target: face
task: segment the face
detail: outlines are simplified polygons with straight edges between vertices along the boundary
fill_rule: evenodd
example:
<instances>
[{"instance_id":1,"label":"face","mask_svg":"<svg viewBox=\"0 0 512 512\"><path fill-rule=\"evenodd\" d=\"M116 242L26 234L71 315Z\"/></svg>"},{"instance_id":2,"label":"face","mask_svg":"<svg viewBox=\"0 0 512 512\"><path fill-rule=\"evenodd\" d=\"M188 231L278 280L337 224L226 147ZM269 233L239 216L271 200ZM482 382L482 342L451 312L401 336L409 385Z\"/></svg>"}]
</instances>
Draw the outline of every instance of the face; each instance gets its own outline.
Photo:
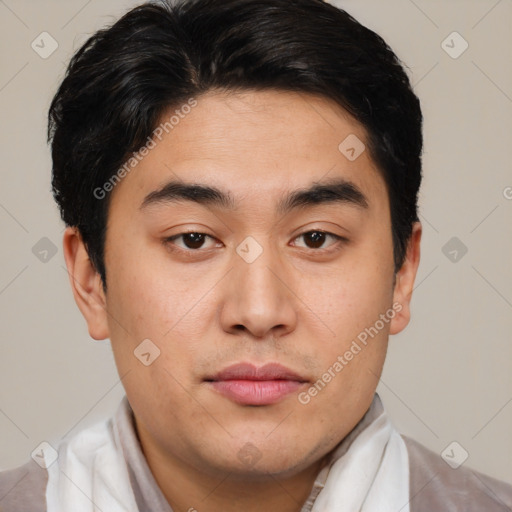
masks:
<instances>
[{"instance_id":1,"label":"face","mask_svg":"<svg viewBox=\"0 0 512 512\"><path fill-rule=\"evenodd\" d=\"M75 272L83 286L75 294L95 339L110 337L117 366L135 416L142 445L162 459L185 461L196 469L214 476L221 469L249 479L268 474L289 475L315 464L355 426L371 404L385 358L388 335L400 331L408 322L408 304L417 263L417 235L407 261L395 281L389 204L385 183L367 151L360 145L368 139L363 128L333 102L310 95L268 91L237 93L209 93L197 98L197 103L113 189L109 212L105 259L108 289L103 295L96 273L94 279L85 271L86 259L79 241L65 252L69 266L78 265ZM83 305L86 295L97 297Z\"/></svg>"}]
</instances>

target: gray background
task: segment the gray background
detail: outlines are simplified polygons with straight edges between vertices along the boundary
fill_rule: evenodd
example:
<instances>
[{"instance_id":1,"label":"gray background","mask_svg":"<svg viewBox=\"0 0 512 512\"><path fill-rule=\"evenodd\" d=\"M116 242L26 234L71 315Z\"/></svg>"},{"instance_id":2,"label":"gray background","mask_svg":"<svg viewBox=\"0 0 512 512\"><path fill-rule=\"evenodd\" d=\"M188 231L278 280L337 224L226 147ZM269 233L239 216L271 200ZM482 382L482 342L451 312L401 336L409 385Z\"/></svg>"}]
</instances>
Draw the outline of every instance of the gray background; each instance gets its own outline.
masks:
<instances>
[{"instance_id":1,"label":"gray background","mask_svg":"<svg viewBox=\"0 0 512 512\"><path fill-rule=\"evenodd\" d=\"M414 87L422 101L425 117L424 182L420 198L424 233L422 258L413 303L413 319L404 333L391 338L390 349L379 392L398 429L440 453L455 440L454 457L462 460L465 450L470 455L465 464L512 483L512 227L512 176L510 158L512 123L512 0L341 0L335 3L383 36L409 68ZM0 333L2 344L0 363L0 469L24 463L42 440L54 443L67 432L79 430L113 413L123 394L108 342L93 342L72 297L62 254L62 226L50 192L50 155L45 141L46 111L70 56L92 32L111 22L137 2L122 0L56 1L0 0L1 66L0 70L1 152L0 226L2 237L0 253ZM451 58L441 44L455 30L470 44L459 58ZM32 40L45 52L51 48L48 36L38 36L46 30L58 43L57 51L44 59L31 48ZM444 45L454 55L462 49L462 39L451 36ZM458 239L443 250L453 236Z\"/></svg>"}]
</instances>

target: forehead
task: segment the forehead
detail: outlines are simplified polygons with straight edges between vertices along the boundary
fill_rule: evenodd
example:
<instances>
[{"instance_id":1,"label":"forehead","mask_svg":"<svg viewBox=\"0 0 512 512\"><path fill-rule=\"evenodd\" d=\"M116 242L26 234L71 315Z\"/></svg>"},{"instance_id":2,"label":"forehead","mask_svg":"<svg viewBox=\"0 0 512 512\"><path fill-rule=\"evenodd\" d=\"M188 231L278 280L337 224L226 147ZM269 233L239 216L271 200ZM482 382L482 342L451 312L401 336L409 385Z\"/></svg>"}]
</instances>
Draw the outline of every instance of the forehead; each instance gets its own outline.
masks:
<instances>
[{"instance_id":1,"label":"forehead","mask_svg":"<svg viewBox=\"0 0 512 512\"><path fill-rule=\"evenodd\" d=\"M251 198L259 198L259 206L276 200L287 190L309 187L312 182L327 181L340 177L354 184L374 200L383 194L387 197L383 180L366 149L367 134L363 127L338 105L330 100L307 94L278 91L213 92L194 98L193 107L180 109L179 105L165 112L161 119L159 137L154 137L152 147L114 189L112 196L112 204L121 200L139 208L147 195L162 188L170 181L204 184L228 191L237 208Z\"/></svg>"}]
</instances>

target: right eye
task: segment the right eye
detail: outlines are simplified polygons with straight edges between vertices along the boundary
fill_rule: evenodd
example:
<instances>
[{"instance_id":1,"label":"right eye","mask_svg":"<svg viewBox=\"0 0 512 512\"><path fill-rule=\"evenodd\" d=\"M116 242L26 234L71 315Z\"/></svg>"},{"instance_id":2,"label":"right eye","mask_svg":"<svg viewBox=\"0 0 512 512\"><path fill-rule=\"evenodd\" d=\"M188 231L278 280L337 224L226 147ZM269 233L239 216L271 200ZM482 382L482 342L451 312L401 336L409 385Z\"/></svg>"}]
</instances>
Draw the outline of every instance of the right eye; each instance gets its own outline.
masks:
<instances>
[{"instance_id":1,"label":"right eye","mask_svg":"<svg viewBox=\"0 0 512 512\"><path fill-rule=\"evenodd\" d=\"M192 252L196 252L203 248L203 250L208 250L216 246L215 244L211 245L205 249L202 247L209 238L212 242L216 240L208 234L196 232L186 232L169 237L164 239L163 242L166 246L175 246L170 248L174 250L176 248L183 251ZM182 244L175 243L176 241L181 239Z\"/></svg>"}]
</instances>

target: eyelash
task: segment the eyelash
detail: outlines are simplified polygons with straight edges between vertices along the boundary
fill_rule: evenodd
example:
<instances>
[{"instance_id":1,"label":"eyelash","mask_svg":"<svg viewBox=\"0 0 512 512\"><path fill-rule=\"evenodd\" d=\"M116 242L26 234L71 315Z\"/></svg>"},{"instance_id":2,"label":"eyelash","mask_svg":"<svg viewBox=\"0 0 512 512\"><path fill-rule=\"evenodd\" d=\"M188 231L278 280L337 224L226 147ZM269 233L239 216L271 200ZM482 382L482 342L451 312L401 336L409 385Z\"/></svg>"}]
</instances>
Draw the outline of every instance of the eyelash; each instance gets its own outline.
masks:
<instances>
[{"instance_id":1,"label":"eyelash","mask_svg":"<svg viewBox=\"0 0 512 512\"><path fill-rule=\"evenodd\" d=\"M168 237L163 240L163 244L173 251L184 253L188 255L192 255L196 253L206 252L210 249L194 249L178 247L174 242L174 241L187 235L195 234L198 235L202 235L213 240L215 238L207 234L196 231L189 231ZM336 241L327 248L314 249L304 248L302 249L310 250L318 254L325 254L334 250L341 244L349 242L346 238L326 231L313 229L300 234L294 238L294 241L308 234L317 233L328 236Z\"/></svg>"}]
</instances>

